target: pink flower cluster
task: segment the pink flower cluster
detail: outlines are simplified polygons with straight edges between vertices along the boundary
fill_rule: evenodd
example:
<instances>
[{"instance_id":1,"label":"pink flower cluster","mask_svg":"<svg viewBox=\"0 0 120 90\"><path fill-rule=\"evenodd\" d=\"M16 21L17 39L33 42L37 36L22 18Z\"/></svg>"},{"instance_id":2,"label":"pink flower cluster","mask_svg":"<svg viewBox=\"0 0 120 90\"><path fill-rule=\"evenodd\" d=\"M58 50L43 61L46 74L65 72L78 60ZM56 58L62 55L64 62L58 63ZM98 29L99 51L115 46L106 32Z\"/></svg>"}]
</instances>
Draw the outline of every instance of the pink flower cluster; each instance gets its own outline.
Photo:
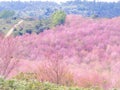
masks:
<instances>
[{"instance_id":1,"label":"pink flower cluster","mask_svg":"<svg viewBox=\"0 0 120 90\"><path fill-rule=\"evenodd\" d=\"M40 65L42 61L48 60L48 64L50 59L51 60L58 60L60 64L61 63L64 62L66 63L66 67L72 72L73 76L74 82L76 85L85 87L92 86L100 86L105 88L112 87L120 87L120 77L119 79L120 73L120 17L109 19L97 19L85 18L80 16L74 15L70 15L66 17L66 22L63 26L58 26L52 30L46 30L38 35L36 34L28 35L28 34L21 36L13 37L6 39L0 39L0 65L2 61L2 65L6 65L7 61L14 59L19 61L16 68L20 70L20 68L24 68L30 65L33 69ZM6 67L4 66L0 68L0 73L2 73L3 67ZM24 62L31 62L30 63L22 64L22 63L26 63ZM14 73L16 69L13 70ZM30 64L32 62L34 63Z\"/></svg>"}]
</instances>

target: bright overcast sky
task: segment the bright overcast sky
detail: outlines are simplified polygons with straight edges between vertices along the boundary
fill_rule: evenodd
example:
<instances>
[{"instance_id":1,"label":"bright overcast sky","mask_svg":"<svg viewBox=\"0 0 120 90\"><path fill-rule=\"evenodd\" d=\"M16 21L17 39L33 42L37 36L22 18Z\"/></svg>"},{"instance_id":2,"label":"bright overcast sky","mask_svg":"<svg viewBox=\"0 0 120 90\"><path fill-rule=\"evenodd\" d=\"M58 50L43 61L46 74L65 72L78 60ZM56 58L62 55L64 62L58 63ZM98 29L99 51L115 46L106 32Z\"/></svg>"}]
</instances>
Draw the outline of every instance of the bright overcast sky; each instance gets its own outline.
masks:
<instances>
[{"instance_id":1,"label":"bright overcast sky","mask_svg":"<svg viewBox=\"0 0 120 90\"><path fill-rule=\"evenodd\" d=\"M58 3L68 1L73 1L71 0L30 0L33 1L53 1ZM120 1L120 0L95 0L98 1L102 1L111 2L115 2ZM1 1L12 1L10 0L0 0ZM22 1L31 1L29 0L19 0ZM20 1L18 0L11 0L14 1ZM88 1L92 1L94 0L90 0Z\"/></svg>"}]
</instances>

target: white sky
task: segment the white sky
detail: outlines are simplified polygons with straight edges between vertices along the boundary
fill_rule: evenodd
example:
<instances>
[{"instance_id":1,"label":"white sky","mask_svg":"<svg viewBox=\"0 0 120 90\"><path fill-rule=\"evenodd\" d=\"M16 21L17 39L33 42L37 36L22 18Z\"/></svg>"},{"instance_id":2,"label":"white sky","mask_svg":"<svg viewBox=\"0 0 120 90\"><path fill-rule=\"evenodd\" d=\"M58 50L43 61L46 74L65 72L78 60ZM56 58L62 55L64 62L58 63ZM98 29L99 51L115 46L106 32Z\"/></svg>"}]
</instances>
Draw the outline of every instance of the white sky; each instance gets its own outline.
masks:
<instances>
[{"instance_id":1,"label":"white sky","mask_svg":"<svg viewBox=\"0 0 120 90\"><path fill-rule=\"evenodd\" d=\"M58 3L68 1L73 1L71 0L30 0L33 1L53 1ZM95 0L98 1L111 2L115 2L120 1L120 0ZM10 0L0 0L1 1L12 1ZM29 0L19 0L22 1L31 1ZM14 1L20 1L18 0L11 0ZM90 0L88 1L92 1L94 0Z\"/></svg>"}]
</instances>

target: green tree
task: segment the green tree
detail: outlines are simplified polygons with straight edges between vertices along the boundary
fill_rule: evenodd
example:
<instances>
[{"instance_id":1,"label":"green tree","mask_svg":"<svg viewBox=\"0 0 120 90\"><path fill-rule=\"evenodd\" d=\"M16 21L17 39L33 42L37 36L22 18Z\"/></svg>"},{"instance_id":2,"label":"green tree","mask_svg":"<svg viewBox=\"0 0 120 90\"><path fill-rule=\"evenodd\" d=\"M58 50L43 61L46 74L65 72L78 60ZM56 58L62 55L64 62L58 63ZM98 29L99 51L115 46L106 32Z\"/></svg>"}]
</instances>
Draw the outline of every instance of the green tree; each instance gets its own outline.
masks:
<instances>
[{"instance_id":1,"label":"green tree","mask_svg":"<svg viewBox=\"0 0 120 90\"><path fill-rule=\"evenodd\" d=\"M66 16L66 15L64 11L59 11L61 10L54 12L51 17L51 27L53 27L57 25L64 24Z\"/></svg>"},{"instance_id":2,"label":"green tree","mask_svg":"<svg viewBox=\"0 0 120 90\"><path fill-rule=\"evenodd\" d=\"M4 10L0 12L0 18L6 18L4 19L9 18L15 15L15 12L13 11L8 10Z\"/></svg>"}]
</instances>

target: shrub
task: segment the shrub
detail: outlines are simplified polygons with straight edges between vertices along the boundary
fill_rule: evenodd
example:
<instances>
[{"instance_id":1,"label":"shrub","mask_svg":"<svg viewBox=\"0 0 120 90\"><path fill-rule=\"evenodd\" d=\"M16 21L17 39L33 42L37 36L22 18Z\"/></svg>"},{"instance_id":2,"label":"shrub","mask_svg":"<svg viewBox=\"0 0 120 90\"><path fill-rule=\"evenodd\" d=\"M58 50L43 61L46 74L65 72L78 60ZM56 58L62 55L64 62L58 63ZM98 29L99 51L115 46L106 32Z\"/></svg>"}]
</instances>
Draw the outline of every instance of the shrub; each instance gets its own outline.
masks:
<instances>
[{"instance_id":1,"label":"shrub","mask_svg":"<svg viewBox=\"0 0 120 90\"><path fill-rule=\"evenodd\" d=\"M51 23L52 21L51 26L53 27L57 25L64 24L66 16L66 15L64 11L57 11L53 13L51 17Z\"/></svg>"},{"instance_id":2,"label":"shrub","mask_svg":"<svg viewBox=\"0 0 120 90\"><path fill-rule=\"evenodd\" d=\"M54 58L52 59L45 60L40 63L36 72L37 78L41 81L47 81L61 85L65 85L70 86L74 85L73 76L71 72L69 70L66 63L61 59Z\"/></svg>"}]
</instances>

